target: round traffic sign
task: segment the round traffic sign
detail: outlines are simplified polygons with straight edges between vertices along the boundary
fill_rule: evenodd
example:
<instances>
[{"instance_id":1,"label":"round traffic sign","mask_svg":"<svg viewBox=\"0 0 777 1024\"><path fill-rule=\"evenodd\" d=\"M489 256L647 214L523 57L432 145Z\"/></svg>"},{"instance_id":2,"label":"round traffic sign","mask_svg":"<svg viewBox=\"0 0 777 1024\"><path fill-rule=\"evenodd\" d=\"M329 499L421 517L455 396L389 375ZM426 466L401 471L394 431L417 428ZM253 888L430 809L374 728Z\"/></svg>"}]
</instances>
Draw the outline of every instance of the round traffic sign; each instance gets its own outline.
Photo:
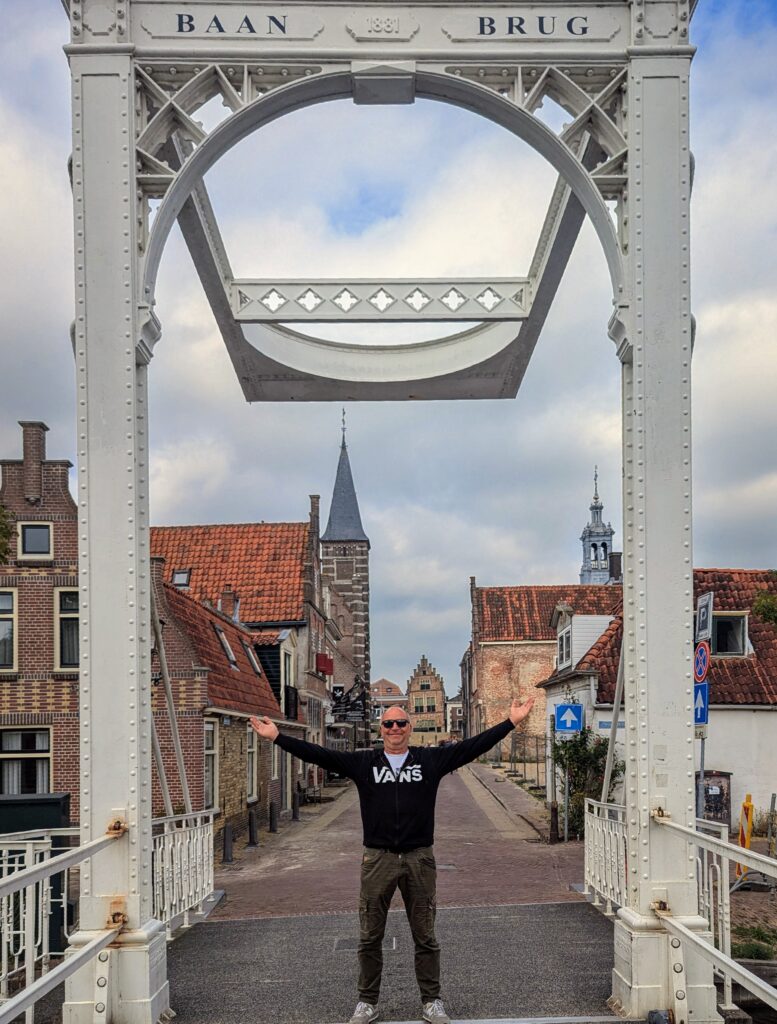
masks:
<instances>
[{"instance_id":1,"label":"round traffic sign","mask_svg":"<svg viewBox=\"0 0 777 1024\"><path fill-rule=\"evenodd\" d=\"M695 682L700 683L704 681L708 672L710 657L710 646L708 641L701 641L696 645L694 660L694 678Z\"/></svg>"}]
</instances>

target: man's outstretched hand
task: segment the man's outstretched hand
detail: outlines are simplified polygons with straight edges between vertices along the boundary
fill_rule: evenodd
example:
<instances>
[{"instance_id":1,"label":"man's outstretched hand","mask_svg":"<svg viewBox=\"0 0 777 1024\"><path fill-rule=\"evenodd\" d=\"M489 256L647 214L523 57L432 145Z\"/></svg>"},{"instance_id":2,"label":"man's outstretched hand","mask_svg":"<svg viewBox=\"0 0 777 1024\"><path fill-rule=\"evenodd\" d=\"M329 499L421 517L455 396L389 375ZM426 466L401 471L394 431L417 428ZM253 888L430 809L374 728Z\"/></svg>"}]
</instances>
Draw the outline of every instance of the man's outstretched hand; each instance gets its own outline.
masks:
<instances>
[{"instance_id":1,"label":"man's outstretched hand","mask_svg":"<svg viewBox=\"0 0 777 1024\"><path fill-rule=\"evenodd\" d=\"M277 727L268 717L264 716L260 717L252 716L249 720L250 725L261 738L271 742L279 735L279 731Z\"/></svg>"},{"instance_id":2,"label":"man's outstretched hand","mask_svg":"<svg viewBox=\"0 0 777 1024\"><path fill-rule=\"evenodd\" d=\"M536 698L533 695L522 704L518 698L513 699L509 713L509 717L515 727L528 716L534 704Z\"/></svg>"}]
</instances>

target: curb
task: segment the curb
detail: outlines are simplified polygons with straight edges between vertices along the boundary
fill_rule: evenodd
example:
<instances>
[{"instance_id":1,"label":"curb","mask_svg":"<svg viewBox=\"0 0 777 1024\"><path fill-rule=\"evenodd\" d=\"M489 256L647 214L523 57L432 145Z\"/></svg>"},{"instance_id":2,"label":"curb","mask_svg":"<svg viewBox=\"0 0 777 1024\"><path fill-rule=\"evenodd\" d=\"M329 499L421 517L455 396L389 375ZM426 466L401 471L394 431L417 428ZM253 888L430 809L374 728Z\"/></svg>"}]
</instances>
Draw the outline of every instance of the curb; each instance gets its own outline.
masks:
<instances>
[{"instance_id":1,"label":"curb","mask_svg":"<svg viewBox=\"0 0 777 1024\"><path fill-rule=\"evenodd\" d=\"M472 777L481 784L486 791L510 814L520 818L534 830L543 842L548 842L548 829L545 824L539 825L537 821L508 806L506 802L495 792L491 788L486 781L484 781L468 764L467 769Z\"/></svg>"}]
</instances>

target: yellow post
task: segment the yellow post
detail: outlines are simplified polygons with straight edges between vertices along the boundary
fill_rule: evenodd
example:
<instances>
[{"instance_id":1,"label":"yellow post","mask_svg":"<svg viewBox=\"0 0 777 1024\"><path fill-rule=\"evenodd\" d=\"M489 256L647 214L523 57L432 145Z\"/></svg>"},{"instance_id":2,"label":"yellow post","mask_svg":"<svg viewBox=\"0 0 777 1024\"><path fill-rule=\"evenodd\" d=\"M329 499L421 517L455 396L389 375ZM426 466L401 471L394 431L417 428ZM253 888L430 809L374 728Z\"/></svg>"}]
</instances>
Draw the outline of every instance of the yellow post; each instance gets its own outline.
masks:
<instances>
[{"instance_id":1,"label":"yellow post","mask_svg":"<svg viewBox=\"0 0 777 1024\"><path fill-rule=\"evenodd\" d=\"M745 799L741 805L739 824L738 845L742 848L750 850L753 825L754 806L751 798L751 794L746 794ZM735 869L737 878L743 877L747 872L747 867L737 863Z\"/></svg>"}]
</instances>

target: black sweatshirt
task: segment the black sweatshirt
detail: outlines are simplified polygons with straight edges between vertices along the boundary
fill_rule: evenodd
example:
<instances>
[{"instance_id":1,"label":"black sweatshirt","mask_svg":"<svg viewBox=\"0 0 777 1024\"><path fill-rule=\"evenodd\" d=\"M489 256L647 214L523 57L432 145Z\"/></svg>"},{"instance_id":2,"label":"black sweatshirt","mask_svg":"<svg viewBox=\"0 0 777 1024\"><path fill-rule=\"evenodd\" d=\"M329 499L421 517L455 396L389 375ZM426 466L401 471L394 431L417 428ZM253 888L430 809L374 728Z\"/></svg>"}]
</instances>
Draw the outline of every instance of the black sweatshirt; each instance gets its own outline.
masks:
<instances>
[{"instance_id":1,"label":"black sweatshirt","mask_svg":"<svg viewBox=\"0 0 777 1024\"><path fill-rule=\"evenodd\" d=\"M490 749L515 727L509 719L473 737L445 747L410 747L405 761L397 777L383 752L378 750L347 752L332 750L285 735L279 735L274 742L282 749L302 760L349 777L356 783L359 793L364 834L364 846L401 852L432 845L434 840L434 814L437 789L443 776L470 762Z\"/></svg>"}]
</instances>

